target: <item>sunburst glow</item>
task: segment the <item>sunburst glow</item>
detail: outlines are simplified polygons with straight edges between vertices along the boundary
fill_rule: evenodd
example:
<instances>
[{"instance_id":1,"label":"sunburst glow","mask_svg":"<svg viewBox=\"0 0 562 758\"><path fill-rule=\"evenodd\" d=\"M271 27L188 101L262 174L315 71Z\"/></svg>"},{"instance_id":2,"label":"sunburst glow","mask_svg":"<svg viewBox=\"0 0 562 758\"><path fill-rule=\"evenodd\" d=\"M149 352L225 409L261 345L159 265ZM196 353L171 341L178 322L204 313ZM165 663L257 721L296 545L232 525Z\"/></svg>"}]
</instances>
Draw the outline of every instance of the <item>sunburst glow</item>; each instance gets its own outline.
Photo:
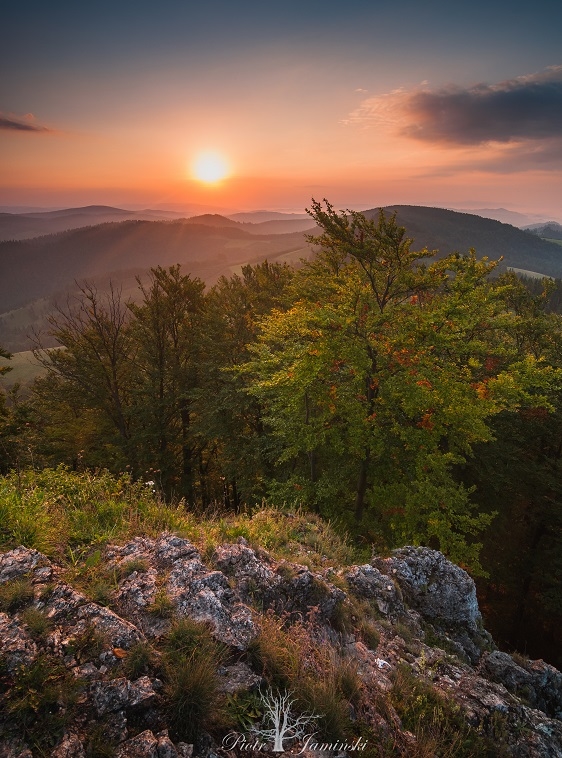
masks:
<instances>
[{"instance_id":1,"label":"sunburst glow","mask_svg":"<svg viewBox=\"0 0 562 758\"><path fill-rule=\"evenodd\" d=\"M193 164L193 176L200 181L207 183L216 183L227 177L230 172L229 166L225 158L218 153L209 151L198 155Z\"/></svg>"}]
</instances>

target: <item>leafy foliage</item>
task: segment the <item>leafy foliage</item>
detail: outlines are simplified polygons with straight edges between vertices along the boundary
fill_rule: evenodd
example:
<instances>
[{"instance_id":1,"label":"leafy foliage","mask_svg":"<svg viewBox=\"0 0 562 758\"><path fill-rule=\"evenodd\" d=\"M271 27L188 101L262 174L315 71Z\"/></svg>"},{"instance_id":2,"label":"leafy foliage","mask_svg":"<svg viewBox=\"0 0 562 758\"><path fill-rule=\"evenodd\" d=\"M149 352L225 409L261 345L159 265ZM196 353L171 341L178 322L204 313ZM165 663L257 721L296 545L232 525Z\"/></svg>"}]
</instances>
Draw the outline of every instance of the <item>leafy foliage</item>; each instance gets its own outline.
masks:
<instances>
[{"instance_id":1,"label":"leafy foliage","mask_svg":"<svg viewBox=\"0 0 562 758\"><path fill-rule=\"evenodd\" d=\"M254 358L242 368L251 379L248 391L264 404L269 427L276 441L277 484L272 491L310 504L325 515L340 515L343 503L362 522L367 508L369 521L384 531L389 543L430 544L478 571L479 544L473 540L491 521L491 514L478 513L469 488L455 480L453 469L472 455L474 444L493 440L489 420L503 410L513 411L526 403L550 407L542 393L559 380L558 372L533 355L523 355L512 335L517 320L507 302L513 286L488 281L495 264L477 260L474 253L454 256L426 265L427 251L413 252L403 229L381 212L377 223L355 212L337 214L328 203L326 211L316 202L310 213L325 232L311 241L322 246L317 258L298 272L293 283L296 304L286 312L274 311L262 321L259 341L252 349Z\"/></svg>"},{"instance_id":2,"label":"leafy foliage","mask_svg":"<svg viewBox=\"0 0 562 758\"><path fill-rule=\"evenodd\" d=\"M491 573L487 606L508 618L501 633L522 644L531 629L555 637L560 622L560 533L562 493L559 485L562 334L557 282L530 280L523 286L514 274L498 275L498 264L469 252L439 259L434 251L416 249L395 216L382 212L374 218L313 201L309 213L321 231L310 240L316 255L298 267L269 263L250 265L206 291L202 281L174 267L156 267L139 285L137 304L125 302L117 286L104 295L88 284L51 319L51 335L64 349L39 353L47 371L25 399L17 388L0 401L0 469L9 475L0 481L0 545L26 544L74 564L94 546L138 531L181 530L205 548L217 540L241 537L283 555L297 549L300 561L312 566L341 561L352 549L341 535L347 531L364 554L406 543L436 547L477 574ZM109 603L113 581L92 565L80 571L91 594ZM439 212L440 223L447 223L447 212ZM336 527L328 530L318 515Z\"/></svg>"}]
</instances>

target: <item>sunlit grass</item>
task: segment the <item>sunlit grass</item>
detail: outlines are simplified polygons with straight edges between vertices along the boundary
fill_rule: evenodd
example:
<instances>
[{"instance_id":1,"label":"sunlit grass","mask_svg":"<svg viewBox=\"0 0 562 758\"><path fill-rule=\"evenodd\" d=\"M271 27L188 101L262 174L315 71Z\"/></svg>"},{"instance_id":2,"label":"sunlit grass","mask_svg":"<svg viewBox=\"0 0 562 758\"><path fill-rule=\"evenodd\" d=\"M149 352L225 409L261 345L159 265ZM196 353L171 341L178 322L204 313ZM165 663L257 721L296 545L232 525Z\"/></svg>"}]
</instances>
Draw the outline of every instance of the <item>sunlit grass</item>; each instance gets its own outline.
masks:
<instances>
[{"instance_id":1,"label":"sunlit grass","mask_svg":"<svg viewBox=\"0 0 562 758\"><path fill-rule=\"evenodd\" d=\"M262 503L255 513L234 514L221 512L198 515L188 510L183 501L173 504L167 503L142 482L133 482L129 475L114 476L105 471L95 473L70 471L63 467L38 471L29 470L0 477L0 549L9 550L20 545L35 549L69 566L95 569L101 554L95 549L109 543L122 543L138 535L155 537L165 531L170 531L190 539L206 557L210 557L218 544L237 541L242 536L251 547L266 549L279 559L290 559L317 569L348 564L357 557L344 536L340 536L332 526L313 514L270 507ZM146 570L145 564L127 564L123 570Z\"/></svg>"}]
</instances>

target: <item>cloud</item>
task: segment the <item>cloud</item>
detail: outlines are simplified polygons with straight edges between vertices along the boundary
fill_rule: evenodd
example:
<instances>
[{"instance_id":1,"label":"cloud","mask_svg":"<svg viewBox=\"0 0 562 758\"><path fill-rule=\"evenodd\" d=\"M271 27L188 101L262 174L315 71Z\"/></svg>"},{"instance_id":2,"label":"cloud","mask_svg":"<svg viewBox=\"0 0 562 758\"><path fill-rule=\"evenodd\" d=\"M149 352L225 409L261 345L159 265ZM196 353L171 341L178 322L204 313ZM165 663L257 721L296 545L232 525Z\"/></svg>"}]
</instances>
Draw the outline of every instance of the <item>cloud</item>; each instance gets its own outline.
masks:
<instances>
[{"instance_id":1,"label":"cloud","mask_svg":"<svg viewBox=\"0 0 562 758\"><path fill-rule=\"evenodd\" d=\"M484 172L494 174L515 174L521 172L562 172L562 139L550 139L541 141L533 140L517 143L510 143L499 146L499 149L491 149L485 153L469 154L464 159L426 171L425 176L449 176L462 172Z\"/></svg>"},{"instance_id":2,"label":"cloud","mask_svg":"<svg viewBox=\"0 0 562 758\"><path fill-rule=\"evenodd\" d=\"M23 117L17 117L10 114L6 114L0 113L0 130L31 132L40 133L51 132L52 130L35 122L35 117L30 112Z\"/></svg>"},{"instance_id":3,"label":"cloud","mask_svg":"<svg viewBox=\"0 0 562 758\"><path fill-rule=\"evenodd\" d=\"M425 83L410 91L401 89L366 100L348 118L344 123L385 127L396 134L435 144L461 146L471 146L489 143L505 143L532 140L560 140L562 119L562 66L553 66L542 72L520 77L495 84L479 84L466 88L451 85L440 89L429 89ZM541 157L539 150L536 158Z\"/></svg>"}]
</instances>

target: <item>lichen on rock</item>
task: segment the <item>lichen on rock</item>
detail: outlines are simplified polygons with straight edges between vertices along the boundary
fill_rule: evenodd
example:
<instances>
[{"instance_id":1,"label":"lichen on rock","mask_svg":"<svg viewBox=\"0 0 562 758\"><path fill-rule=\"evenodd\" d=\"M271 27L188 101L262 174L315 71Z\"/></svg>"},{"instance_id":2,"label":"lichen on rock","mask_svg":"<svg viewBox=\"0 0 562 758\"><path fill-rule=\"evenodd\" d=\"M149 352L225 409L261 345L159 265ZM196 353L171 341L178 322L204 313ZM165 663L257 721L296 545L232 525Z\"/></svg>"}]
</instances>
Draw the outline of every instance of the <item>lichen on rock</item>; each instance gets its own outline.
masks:
<instances>
[{"instance_id":1,"label":"lichen on rock","mask_svg":"<svg viewBox=\"0 0 562 758\"><path fill-rule=\"evenodd\" d=\"M209 697L209 703L229 701L243 724L260 717L259 693L271 685L272 671L297 687L299 674L307 677L307 698L328 692L326 672L349 693L346 715L349 730L359 723L381 743L394 746L381 756L413 754L418 738L404 726L396 693L403 670L442 700L458 727L490 745L501 743L502 756L544 758L562 755L562 673L542 661L524 661L497 650L483 628L473 581L467 573L433 549L408 547L361 565L318 571L250 547L245 541L217 546L208 563L190 541L166 532L157 538L138 537L122 545L108 545L102 555L103 566L117 578L110 595L111 609L91 600L83 589L73 588L70 574L38 552L21 547L0 555L0 585L23 581L22 599L0 613L0 638L3 690L0 698L7 717L0 726L0 758L33 758L49 754L54 758L84 758L95 750L95 740L104 742L117 758L211 758L220 748L221 728L201 727L196 747L182 739L171 713L191 713L192 703L176 686L200 676L203 687L194 697ZM52 681L73 681L78 697L66 699L64 707L54 697L43 714L40 693L32 704L38 718L59 718L53 735L37 734L28 724L21 730L17 714L23 712L19 692L27 672L38 660L53 666ZM180 647L189 642L190 627L178 628L178 619L191 619L198 635L211 634L215 646ZM33 608L48 620L44 633L35 635L25 621L26 608ZM267 629L283 630L286 649L275 649L275 639L266 640L257 656L256 643ZM355 617L363 607L371 608L369 645L364 643L364 620ZM169 604L172 613L154 615L154 604L159 592ZM337 622L338 609L349 613L339 627ZM339 704L332 719L342 718ZM169 646L176 628L175 649Z\"/></svg>"}]
</instances>

